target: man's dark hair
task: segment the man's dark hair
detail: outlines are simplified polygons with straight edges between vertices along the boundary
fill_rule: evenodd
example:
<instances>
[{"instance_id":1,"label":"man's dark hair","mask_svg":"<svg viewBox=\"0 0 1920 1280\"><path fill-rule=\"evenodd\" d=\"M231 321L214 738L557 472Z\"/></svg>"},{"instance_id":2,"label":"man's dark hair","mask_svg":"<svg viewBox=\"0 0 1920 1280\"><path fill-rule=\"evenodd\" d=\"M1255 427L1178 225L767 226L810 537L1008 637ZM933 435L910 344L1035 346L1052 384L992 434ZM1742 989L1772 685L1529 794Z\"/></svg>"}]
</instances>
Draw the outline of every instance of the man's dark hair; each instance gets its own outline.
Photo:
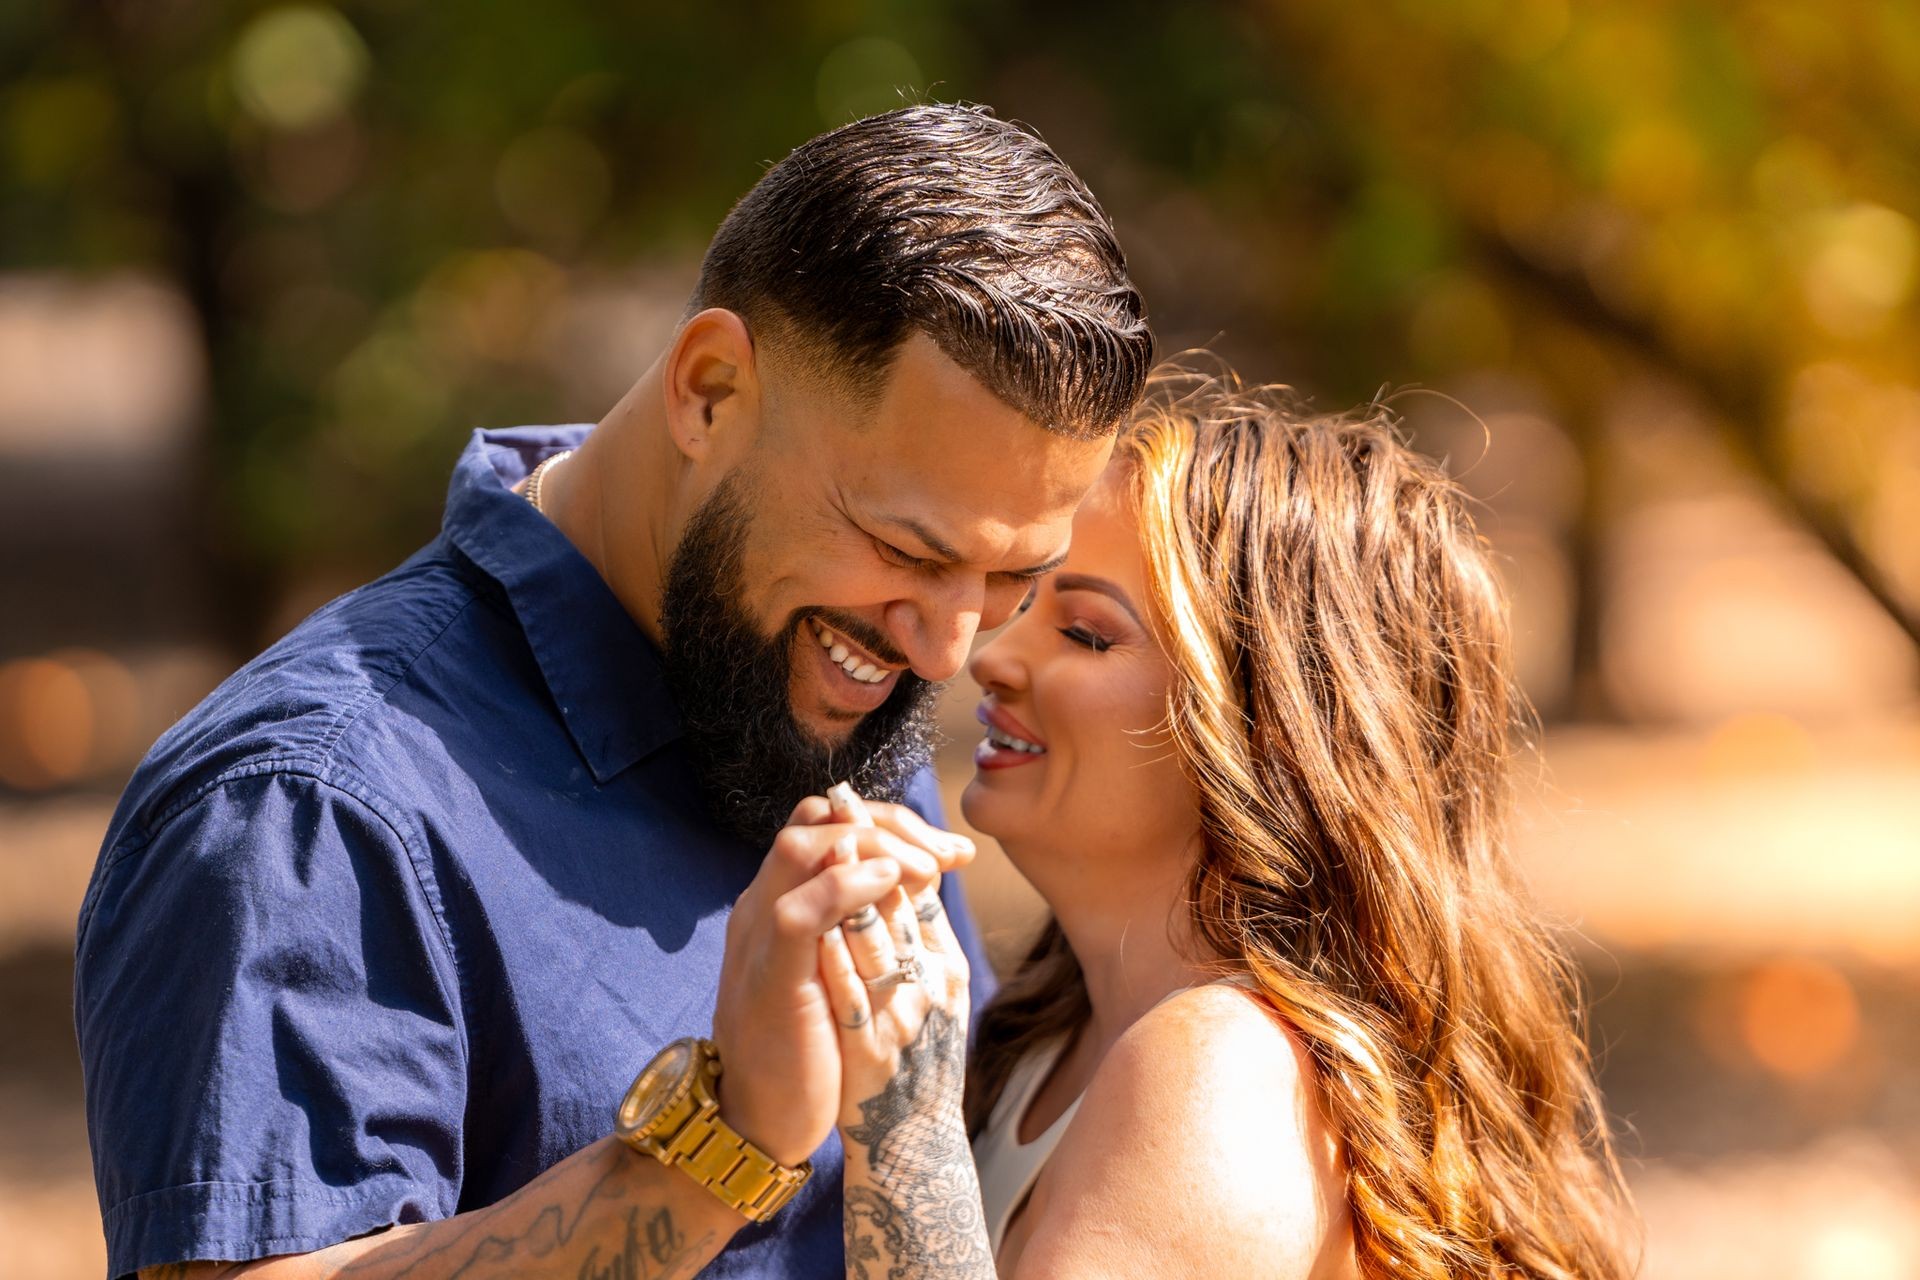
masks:
<instances>
[{"instance_id":1,"label":"man's dark hair","mask_svg":"<svg viewBox=\"0 0 1920 1280\"><path fill-rule=\"evenodd\" d=\"M1037 135L978 106L920 104L857 121L808 141L770 169L723 221L705 256L694 304L739 312L758 336L788 340L856 394L873 393L898 346L917 330L1006 404L1052 430L1084 439L1113 432L1140 396L1152 358L1152 338L1111 223L1088 189Z\"/></svg>"}]
</instances>

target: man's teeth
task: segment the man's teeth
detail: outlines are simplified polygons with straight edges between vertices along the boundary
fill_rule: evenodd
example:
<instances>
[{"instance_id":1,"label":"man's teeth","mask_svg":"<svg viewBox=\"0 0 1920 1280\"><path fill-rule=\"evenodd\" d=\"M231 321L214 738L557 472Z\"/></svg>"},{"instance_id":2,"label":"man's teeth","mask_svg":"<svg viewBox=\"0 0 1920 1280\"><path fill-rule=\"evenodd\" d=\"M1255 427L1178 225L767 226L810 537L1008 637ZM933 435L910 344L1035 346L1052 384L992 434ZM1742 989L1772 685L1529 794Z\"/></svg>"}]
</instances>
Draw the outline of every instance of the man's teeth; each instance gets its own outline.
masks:
<instances>
[{"instance_id":1,"label":"man's teeth","mask_svg":"<svg viewBox=\"0 0 1920 1280\"><path fill-rule=\"evenodd\" d=\"M889 675L890 671L866 661L833 632L816 622L814 626L817 639L833 661L841 666L854 679L868 683L879 683Z\"/></svg>"},{"instance_id":2,"label":"man's teeth","mask_svg":"<svg viewBox=\"0 0 1920 1280\"><path fill-rule=\"evenodd\" d=\"M986 730L987 741L1000 748L1015 750L1031 754L1045 754L1045 747L1015 737L989 725Z\"/></svg>"}]
</instances>

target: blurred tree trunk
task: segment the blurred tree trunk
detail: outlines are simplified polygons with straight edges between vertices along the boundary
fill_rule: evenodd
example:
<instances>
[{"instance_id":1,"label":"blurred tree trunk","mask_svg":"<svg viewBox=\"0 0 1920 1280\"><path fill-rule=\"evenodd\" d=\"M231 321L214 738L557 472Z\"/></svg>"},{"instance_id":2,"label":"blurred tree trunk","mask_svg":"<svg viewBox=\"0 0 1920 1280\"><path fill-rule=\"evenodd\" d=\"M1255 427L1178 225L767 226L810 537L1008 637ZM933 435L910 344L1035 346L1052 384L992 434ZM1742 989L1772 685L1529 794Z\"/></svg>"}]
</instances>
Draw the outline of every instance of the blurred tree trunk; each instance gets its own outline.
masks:
<instances>
[{"instance_id":1,"label":"blurred tree trunk","mask_svg":"<svg viewBox=\"0 0 1920 1280\"><path fill-rule=\"evenodd\" d=\"M1611 721L1618 717L1602 668L1602 631L1606 602L1604 543L1607 530L1606 507L1613 478L1606 432L1590 398L1583 397L1562 415L1580 457L1582 481L1580 499L1567 535L1572 592L1569 625L1569 677L1567 713L1573 718L1585 721Z\"/></svg>"},{"instance_id":2,"label":"blurred tree trunk","mask_svg":"<svg viewBox=\"0 0 1920 1280\"><path fill-rule=\"evenodd\" d=\"M1480 236L1474 246L1477 255L1522 292L1553 313L1626 353L1645 368L1689 393L1724 423L1732 445L1787 515L1812 534L1914 644L1920 648L1920 613L1897 593L1885 573L1859 541L1847 520L1794 474L1768 426L1778 411L1772 377L1757 368L1738 376L1705 368L1676 351L1652 325L1618 313L1597 296L1583 277L1541 266L1490 236Z\"/></svg>"},{"instance_id":3,"label":"blurred tree trunk","mask_svg":"<svg viewBox=\"0 0 1920 1280\"><path fill-rule=\"evenodd\" d=\"M221 277L225 246L246 205L224 150L184 156L157 144L146 119L156 79L169 65L143 38L138 10L94 0L84 0L65 9L76 37L104 56L107 84L126 123L125 160L150 184L166 234L166 270L185 295L195 316L206 364L206 400L190 487L197 528L195 555L203 579L208 638L235 654L250 654L258 647L263 620L270 605L269 584L258 560L247 555L234 531L228 477L240 426L241 378L228 350L234 328Z\"/></svg>"}]
</instances>

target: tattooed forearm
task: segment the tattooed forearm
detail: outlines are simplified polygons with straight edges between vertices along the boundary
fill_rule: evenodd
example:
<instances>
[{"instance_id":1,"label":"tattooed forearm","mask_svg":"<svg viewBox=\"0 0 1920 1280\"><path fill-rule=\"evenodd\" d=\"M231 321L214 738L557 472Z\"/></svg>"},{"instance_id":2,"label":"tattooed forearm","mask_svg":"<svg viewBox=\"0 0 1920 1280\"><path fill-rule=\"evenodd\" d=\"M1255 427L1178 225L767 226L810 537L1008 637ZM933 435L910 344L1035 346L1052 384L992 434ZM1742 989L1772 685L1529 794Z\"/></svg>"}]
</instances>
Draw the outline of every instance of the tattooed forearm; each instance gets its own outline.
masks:
<instances>
[{"instance_id":1,"label":"tattooed forearm","mask_svg":"<svg viewBox=\"0 0 1920 1280\"><path fill-rule=\"evenodd\" d=\"M848 1274L861 1280L915 1280L934 1276L990 1280L995 1275L973 1162L959 1111L965 1047L961 1023L936 1006L915 1041L903 1052L900 1069L877 1096L860 1103L861 1123L844 1128L847 1162L844 1220Z\"/></svg>"},{"instance_id":2,"label":"tattooed forearm","mask_svg":"<svg viewBox=\"0 0 1920 1280\"><path fill-rule=\"evenodd\" d=\"M644 1245L639 1228L640 1210L636 1208L627 1211L623 1247L602 1259L598 1245L591 1249L577 1271L578 1280L641 1280L646 1277L686 1274L679 1270L679 1264L686 1258L684 1237L674 1227L670 1213L664 1209L656 1213L647 1221Z\"/></svg>"},{"instance_id":3,"label":"tattooed forearm","mask_svg":"<svg viewBox=\"0 0 1920 1280\"><path fill-rule=\"evenodd\" d=\"M662 1280L693 1275L713 1254L715 1241L710 1233L690 1243L667 1207L634 1204L640 1174L652 1172L629 1153L616 1150L577 1203L546 1203L517 1231L511 1225L525 1220L517 1197L501 1205L503 1222L485 1213L472 1214L472 1226L457 1230L458 1218L439 1223L439 1232L420 1235L391 1250L377 1250L341 1268L338 1276L386 1280L477 1280L481 1277L573 1274L581 1280Z\"/></svg>"},{"instance_id":4,"label":"tattooed forearm","mask_svg":"<svg viewBox=\"0 0 1920 1280\"><path fill-rule=\"evenodd\" d=\"M613 1139L604 1139L575 1154L498 1203L438 1221L392 1227L311 1253L273 1257L242 1263L191 1263L144 1269L140 1280L344 1280L476 1280L511 1277L573 1277L577 1280L688 1280L716 1255L744 1220L682 1173L630 1152Z\"/></svg>"}]
</instances>

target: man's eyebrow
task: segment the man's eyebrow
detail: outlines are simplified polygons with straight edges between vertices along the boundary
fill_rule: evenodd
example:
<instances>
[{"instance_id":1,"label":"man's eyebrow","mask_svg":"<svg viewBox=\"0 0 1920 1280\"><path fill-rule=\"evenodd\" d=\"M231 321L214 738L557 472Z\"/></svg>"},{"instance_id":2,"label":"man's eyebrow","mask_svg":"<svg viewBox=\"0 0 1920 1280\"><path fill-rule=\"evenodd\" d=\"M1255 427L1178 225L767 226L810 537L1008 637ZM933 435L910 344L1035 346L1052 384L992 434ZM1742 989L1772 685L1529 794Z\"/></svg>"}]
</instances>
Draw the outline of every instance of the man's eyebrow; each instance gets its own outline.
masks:
<instances>
[{"instance_id":1,"label":"man's eyebrow","mask_svg":"<svg viewBox=\"0 0 1920 1280\"><path fill-rule=\"evenodd\" d=\"M1108 579L1081 573L1062 573L1051 579L1054 591L1088 591L1106 595L1120 605L1138 625L1145 625L1126 592L1120 585Z\"/></svg>"},{"instance_id":2,"label":"man's eyebrow","mask_svg":"<svg viewBox=\"0 0 1920 1280\"><path fill-rule=\"evenodd\" d=\"M1025 579L1038 579L1051 573L1067 560L1067 553L1063 552L1043 563L1020 570L1006 571L1006 576Z\"/></svg>"},{"instance_id":3,"label":"man's eyebrow","mask_svg":"<svg viewBox=\"0 0 1920 1280\"><path fill-rule=\"evenodd\" d=\"M917 519L907 516L883 514L877 517L881 522L909 531L938 558L948 563L959 563L965 558L951 543ZM1065 562L1067 553L1063 552L1040 564L1017 570L1000 571L1003 576L1026 579L1041 577L1051 572Z\"/></svg>"},{"instance_id":4,"label":"man's eyebrow","mask_svg":"<svg viewBox=\"0 0 1920 1280\"><path fill-rule=\"evenodd\" d=\"M961 561L964 557L950 543L921 522L911 517L892 515L880 515L879 519L883 522L909 531L939 558L951 563Z\"/></svg>"}]
</instances>

